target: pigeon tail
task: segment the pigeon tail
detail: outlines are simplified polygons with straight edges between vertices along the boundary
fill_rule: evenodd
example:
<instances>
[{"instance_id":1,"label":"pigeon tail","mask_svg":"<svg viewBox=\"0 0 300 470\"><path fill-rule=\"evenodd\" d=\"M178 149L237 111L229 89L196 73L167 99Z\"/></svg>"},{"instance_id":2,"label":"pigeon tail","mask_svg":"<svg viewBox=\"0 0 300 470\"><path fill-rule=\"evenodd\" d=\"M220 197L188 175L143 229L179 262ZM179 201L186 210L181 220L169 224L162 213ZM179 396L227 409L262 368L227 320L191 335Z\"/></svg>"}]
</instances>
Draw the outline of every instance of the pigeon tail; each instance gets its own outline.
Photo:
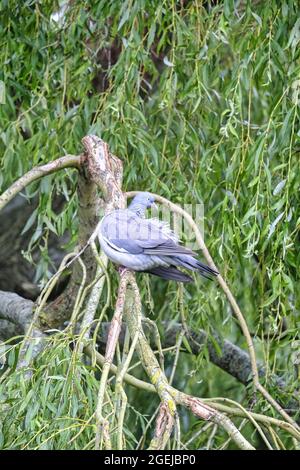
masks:
<instances>
[{"instance_id":1,"label":"pigeon tail","mask_svg":"<svg viewBox=\"0 0 300 470\"><path fill-rule=\"evenodd\" d=\"M170 280L174 280L178 282L188 283L189 282L193 282L193 280L191 277L177 269L176 267L170 267L159 266L154 268L150 270L144 271L144 272L158 276L164 279Z\"/></svg>"},{"instance_id":2,"label":"pigeon tail","mask_svg":"<svg viewBox=\"0 0 300 470\"><path fill-rule=\"evenodd\" d=\"M178 264L178 265L190 270L194 271L198 271L202 276L208 279L212 280L211 276L215 276L219 274L217 271L202 263L198 260L194 258L191 256L176 256L178 257L174 257L174 259Z\"/></svg>"}]
</instances>

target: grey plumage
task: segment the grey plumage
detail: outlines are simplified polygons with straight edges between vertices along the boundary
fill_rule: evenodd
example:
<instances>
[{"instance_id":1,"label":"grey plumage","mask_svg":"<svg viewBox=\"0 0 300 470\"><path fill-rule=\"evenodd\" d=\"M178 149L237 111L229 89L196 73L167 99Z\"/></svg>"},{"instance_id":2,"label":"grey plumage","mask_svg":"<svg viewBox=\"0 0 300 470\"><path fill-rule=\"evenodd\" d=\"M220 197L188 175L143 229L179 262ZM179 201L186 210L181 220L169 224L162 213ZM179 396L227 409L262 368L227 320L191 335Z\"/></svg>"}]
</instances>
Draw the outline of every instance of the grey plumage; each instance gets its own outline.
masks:
<instances>
[{"instance_id":1,"label":"grey plumage","mask_svg":"<svg viewBox=\"0 0 300 470\"><path fill-rule=\"evenodd\" d=\"M196 253L189 249L179 245L177 237L167 224L156 219L144 219L145 210L154 204L154 197L148 193L139 193L133 200L127 209L114 211L104 217L99 227L98 236L101 247L108 257L115 263L135 271L146 272L167 279L182 282L192 282L192 278L178 269L179 267L198 272L203 276L209 279L218 273L195 258Z\"/></svg>"}]
</instances>

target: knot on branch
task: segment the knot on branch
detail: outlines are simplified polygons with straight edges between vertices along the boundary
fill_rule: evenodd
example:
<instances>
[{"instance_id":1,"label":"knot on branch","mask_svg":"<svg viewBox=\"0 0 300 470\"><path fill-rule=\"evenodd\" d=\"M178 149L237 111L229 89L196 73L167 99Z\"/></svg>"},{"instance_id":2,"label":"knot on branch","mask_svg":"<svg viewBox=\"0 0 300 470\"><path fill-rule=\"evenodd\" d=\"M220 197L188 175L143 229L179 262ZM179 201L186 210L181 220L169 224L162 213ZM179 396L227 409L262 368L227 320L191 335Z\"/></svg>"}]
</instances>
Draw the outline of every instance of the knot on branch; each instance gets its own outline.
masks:
<instances>
[{"instance_id":1,"label":"knot on branch","mask_svg":"<svg viewBox=\"0 0 300 470\"><path fill-rule=\"evenodd\" d=\"M121 208L125 207L125 200L121 190L122 177L123 173L123 166L121 160L109 152L108 144L98 137L94 135L87 135L81 140L85 148L86 159L86 163L88 170L90 180L98 186L102 190L105 201L108 205L117 208Z\"/></svg>"}]
</instances>

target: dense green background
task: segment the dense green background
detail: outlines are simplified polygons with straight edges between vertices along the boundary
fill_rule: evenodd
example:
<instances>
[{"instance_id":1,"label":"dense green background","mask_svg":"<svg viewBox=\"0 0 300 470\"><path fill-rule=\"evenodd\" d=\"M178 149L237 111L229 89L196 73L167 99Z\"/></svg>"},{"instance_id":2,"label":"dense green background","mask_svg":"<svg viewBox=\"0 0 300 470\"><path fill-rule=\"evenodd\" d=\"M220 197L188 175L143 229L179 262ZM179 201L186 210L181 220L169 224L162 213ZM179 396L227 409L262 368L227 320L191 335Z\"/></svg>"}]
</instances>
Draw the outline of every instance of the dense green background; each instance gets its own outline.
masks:
<instances>
[{"instance_id":1,"label":"dense green background","mask_svg":"<svg viewBox=\"0 0 300 470\"><path fill-rule=\"evenodd\" d=\"M96 2L73 1L58 24L50 16L60 8L57 1L2 1L0 12L0 78L6 85L6 104L0 105L0 191L32 167L68 153L78 154L82 151L81 138L88 133L94 133L107 141L112 151L124 160L124 190L149 190L160 194L179 204L205 203L205 240L217 265L229 284L245 316L254 339L258 356L271 372L282 373L292 396L298 373L293 362L299 325L299 220L299 154L300 28L299 9L295 1L241 2L161 1L139 0L117 1L104 0ZM4 419L4 446L22 447L32 439L28 447L65 448L78 429L64 430L71 423L66 416L87 421L94 409L98 383L90 370L78 364L84 382L73 391L74 383L63 382L72 352L65 347L65 338L53 340L58 350L44 352L32 393L17 375L12 375L2 402L4 407L15 397L13 410ZM28 196L40 191L40 205L30 222L36 226L34 241L45 240L48 230L61 234L68 227L76 237L76 173L70 170L44 179L27 189ZM184 289L184 308L188 326L214 330L242 347L247 347L222 291L216 284L200 280ZM207 362L207 350L194 359L183 353L175 377L175 386L203 397L224 396L248 406L247 391L232 378ZM138 277L144 296L145 314L156 320L159 328L162 320L180 320L179 293L175 284L151 279L149 295L145 280ZM158 403L146 399L143 393L127 388L131 408L127 417L129 448L140 438L140 423L145 423ZM195 423L188 413L182 412L182 442L204 423ZM62 192L68 201L58 219L51 209L51 198L55 192ZM78 448L92 447L93 430L83 432L70 446ZM38 280L47 278L47 246L42 249ZM58 378L50 381L45 399L43 368L46 361L50 365L49 374ZM273 413L260 397L254 406L256 411ZM225 442L226 436L218 431L212 444L216 449ZM190 447L205 446L208 435L204 432ZM290 449L293 443L283 435L283 443ZM174 358L169 353L165 359L169 365ZM148 302L150 293L156 293L152 301ZM67 406L60 396L63 390ZM245 432L251 438L253 428ZM254 444L261 445L253 435Z\"/></svg>"}]
</instances>

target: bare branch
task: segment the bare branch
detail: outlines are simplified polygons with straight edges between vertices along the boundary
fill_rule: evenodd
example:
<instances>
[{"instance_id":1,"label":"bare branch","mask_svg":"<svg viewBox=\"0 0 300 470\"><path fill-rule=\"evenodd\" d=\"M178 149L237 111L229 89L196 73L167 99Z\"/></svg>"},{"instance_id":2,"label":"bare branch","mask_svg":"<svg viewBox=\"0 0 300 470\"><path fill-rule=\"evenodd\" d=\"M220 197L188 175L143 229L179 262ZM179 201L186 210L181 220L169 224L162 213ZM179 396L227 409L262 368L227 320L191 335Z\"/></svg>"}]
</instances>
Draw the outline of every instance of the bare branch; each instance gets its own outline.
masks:
<instances>
[{"instance_id":1,"label":"bare branch","mask_svg":"<svg viewBox=\"0 0 300 470\"><path fill-rule=\"evenodd\" d=\"M95 448L99 450L101 435L103 435L105 425L107 428L107 420L104 418L102 409L107 381L111 364L112 364L121 328L123 312L125 304L126 291L130 273L128 271L124 271L121 275L115 312L110 326L106 348L105 356L99 388L96 412L96 423L97 427Z\"/></svg>"},{"instance_id":2,"label":"bare branch","mask_svg":"<svg viewBox=\"0 0 300 470\"><path fill-rule=\"evenodd\" d=\"M33 303L31 300L27 300L16 294L10 292L0 291L0 318L8 321L20 327L23 333L25 332L32 319Z\"/></svg>"},{"instance_id":3,"label":"bare branch","mask_svg":"<svg viewBox=\"0 0 300 470\"><path fill-rule=\"evenodd\" d=\"M9 201L13 198L22 190L31 183L36 180L42 177L60 170L70 167L80 168L82 156L67 155L44 165L34 168L27 173L21 177L6 190L0 197L0 210L2 210Z\"/></svg>"}]
</instances>

